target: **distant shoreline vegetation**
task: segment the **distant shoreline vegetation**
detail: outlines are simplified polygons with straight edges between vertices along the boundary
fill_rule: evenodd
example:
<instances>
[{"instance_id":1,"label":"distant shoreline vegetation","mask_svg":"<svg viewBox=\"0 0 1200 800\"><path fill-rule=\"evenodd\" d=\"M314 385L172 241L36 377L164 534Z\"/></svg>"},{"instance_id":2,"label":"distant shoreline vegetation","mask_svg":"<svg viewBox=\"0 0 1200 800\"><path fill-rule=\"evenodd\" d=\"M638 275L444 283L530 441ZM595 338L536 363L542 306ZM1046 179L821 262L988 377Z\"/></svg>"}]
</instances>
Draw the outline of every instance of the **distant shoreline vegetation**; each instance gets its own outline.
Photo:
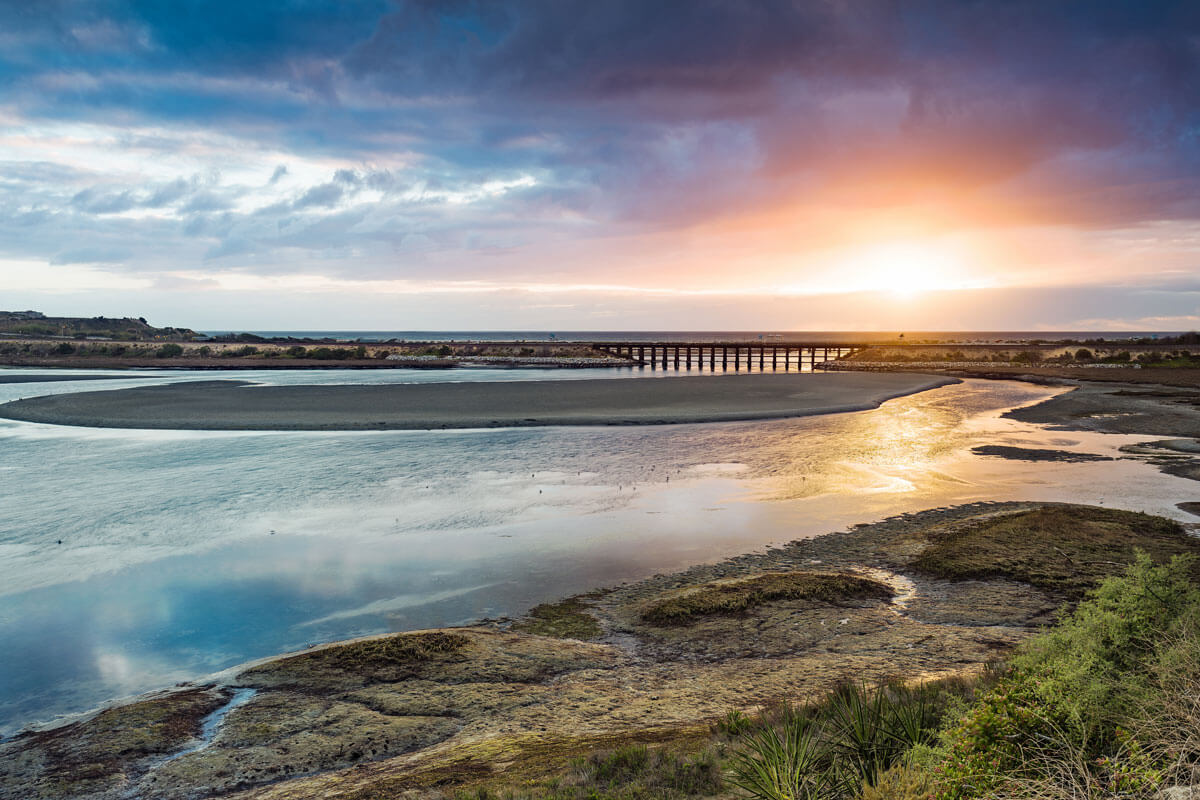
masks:
<instances>
[{"instance_id":1,"label":"distant shoreline vegetation","mask_svg":"<svg viewBox=\"0 0 1200 800\"><path fill-rule=\"evenodd\" d=\"M998 365L1033 367L1086 366L1200 368L1200 332L1134 335L1119 338L1087 333L1036 334L971 332L951 333L785 333L755 334L744 332L470 332L318 332L251 332L204 334L188 328L151 326L145 318L53 317L31 311L0 311L0 364L15 366L164 366L225 368L290 367L340 365L350 367L450 366L470 362L498 365L562 366L631 365L639 361L603 352L600 344L617 341L656 341L664 344L724 342L770 348L773 343L818 338L861 348L827 367L851 369L975 368Z\"/></svg>"},{"instance_id":2,"label":"distant shoreline vegetation","mask_svg":"<svg viewBox=\"0 0 1200 800\"><path fill-rule=\"evenodd\" d=\"M100 316L90 318L70 317L50 317L36 311L0 311L0 334L23 338L48 337L59 339L83 339L129 341L152 341L191 340L201 335L187 328L151 326L144 317L134 318L111 318Z\"/></svg>"}]
</instances>

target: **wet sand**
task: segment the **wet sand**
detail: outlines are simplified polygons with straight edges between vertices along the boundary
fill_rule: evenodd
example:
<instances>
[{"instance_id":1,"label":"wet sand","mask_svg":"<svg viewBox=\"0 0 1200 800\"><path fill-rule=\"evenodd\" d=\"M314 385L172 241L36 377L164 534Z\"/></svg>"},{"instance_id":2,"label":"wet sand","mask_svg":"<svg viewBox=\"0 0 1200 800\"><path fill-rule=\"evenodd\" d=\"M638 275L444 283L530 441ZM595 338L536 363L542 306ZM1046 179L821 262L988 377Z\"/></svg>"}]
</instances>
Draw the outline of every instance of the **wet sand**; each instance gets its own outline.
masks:
<instances>
[{"instance_id":1,"label":"wet sand","mask_svg":"<svg viewBox=\"0 0 1200 800\"><path fill-rule=\"evenodd\" d=\"M76 374L52 375L6 374L0 370L0 384L15 384L49 382L72 381L107 380L137 378L137 375L122 376L91 374L84 375Z\"/></svg>"},{"instance_id":2,"label":"wet sand","mask_svg":"<svg viewBox=\"0 0 1200 800\"><path fill-rule=\"evenodd\" d=\"M1200 393L1193 389L1161 385L1108 382L1081 381L1077 388L1039 404L1006 412L1005 416L1025 422L1049 426L1053 430L1075 430L1160 436L1200 437ZM1195 370L1172 370L1178 373L1195 373ZM1181 381L1189 378L1181 375Z\"/></svg>"},{"instance_id":3,"label":"wet sand","mask_svg":"<svg viewBox=\"0 0 1200 800\"><path fill-rule=\"evenodd\" d=\"M0 405L0 417L33 422L91 427L206 430L363 430L500 427L562 425L634 425L771 419L872 409L889 399L957 382L956 378L909 373L836 373L635 379L391 385L262 386L240 381L191 382L110 391L86 392L31 398Z\"/></svg>"}]
</instances>

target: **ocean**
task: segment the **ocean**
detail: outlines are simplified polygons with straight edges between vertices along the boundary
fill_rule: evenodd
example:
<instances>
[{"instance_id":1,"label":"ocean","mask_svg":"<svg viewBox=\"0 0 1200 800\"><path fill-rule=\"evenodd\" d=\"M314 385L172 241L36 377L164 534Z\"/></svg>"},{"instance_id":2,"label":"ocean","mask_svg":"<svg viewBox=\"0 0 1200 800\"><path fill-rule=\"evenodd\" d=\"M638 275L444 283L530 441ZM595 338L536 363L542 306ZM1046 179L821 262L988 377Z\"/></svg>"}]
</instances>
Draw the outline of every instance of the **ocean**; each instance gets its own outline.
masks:
<instances>
[{"instance_id":1,"label":"ocean","mask_svg":"<svg viewBox=\"0 0 1200 800\"><path fill-rule=\"evenodd\" d=\"M1109 454L1140 437L1054 432L999 417L1005 409L1044 400L1062 389L1011 382L968 381L889 402L874 411L768 422L636 427L359 432L193 432L89 429L0 421L0 707L0 732L8 734L122 697L197 679L257 658L351 636L440 626L520 614L539 602L927 507L991 499L1042 499L1097 503L1178 516L1174 503L1190 497L1191 484L1140 462L1030 464L975 456L970 447L985 442ZM267 383L464 380L570 380L601 374L614 379L647 373L637 370L511 370L244 372L235 376ZM0 385L0 399L212 377L209 372L150 372L98 381Z\"/></svg>"}]
</instances>

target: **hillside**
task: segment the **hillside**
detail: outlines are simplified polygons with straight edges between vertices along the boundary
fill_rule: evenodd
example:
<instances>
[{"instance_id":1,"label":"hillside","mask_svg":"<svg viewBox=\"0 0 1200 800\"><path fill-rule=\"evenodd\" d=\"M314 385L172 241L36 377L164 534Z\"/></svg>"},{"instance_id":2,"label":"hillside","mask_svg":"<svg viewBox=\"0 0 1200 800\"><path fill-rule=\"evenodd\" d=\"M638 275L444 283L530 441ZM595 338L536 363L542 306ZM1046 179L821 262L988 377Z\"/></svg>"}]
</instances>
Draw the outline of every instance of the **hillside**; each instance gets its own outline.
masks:
<instances>
[{"instance_id":1,"label":"hillside","mask_svg":"<svg viewBox=\"0 0 1200 800\"><path fill-rule=\"evenodd\" d=\"M62 317L50 317L35 311L0 311L0 335L43 337L87 338L91 337L130 341L137 340L188 340L198 335L188 328L156 327L148 324L144 318L109 318L101 316L90 318Z\"/></svg>"}]
</instances>

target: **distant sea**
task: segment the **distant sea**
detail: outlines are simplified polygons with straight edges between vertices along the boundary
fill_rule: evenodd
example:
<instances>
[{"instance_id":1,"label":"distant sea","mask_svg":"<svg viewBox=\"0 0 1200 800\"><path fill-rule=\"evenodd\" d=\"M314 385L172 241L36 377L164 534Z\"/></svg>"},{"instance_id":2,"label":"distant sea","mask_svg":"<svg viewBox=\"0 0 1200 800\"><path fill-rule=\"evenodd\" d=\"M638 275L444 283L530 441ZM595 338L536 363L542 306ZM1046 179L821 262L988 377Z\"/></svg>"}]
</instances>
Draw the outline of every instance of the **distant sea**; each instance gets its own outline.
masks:
<instances>
[{"instance_id":1,"label":"distant sea","mask_svg":"<svg viewBox=\"0 0 1200 800\"><path fill-rule=\"evenodd\" d=\"M871 332L821 331L556 331L534 330L493 331L347 330L283 330L219 331L204 331L209 336L248 333L269 338L281 337L373 341L389 340L454 342L461 341L630 341L753 342L776 339L790 340L813 339L821 341L853 343L896 339L902 335L906 341L941 340L988 343L1001 342L1019 342L1032 340L1153 338L1178 334L1174 332L1152 331L1105 332L1083 331L878 331Z\"/></svg>"}]
</instances>

